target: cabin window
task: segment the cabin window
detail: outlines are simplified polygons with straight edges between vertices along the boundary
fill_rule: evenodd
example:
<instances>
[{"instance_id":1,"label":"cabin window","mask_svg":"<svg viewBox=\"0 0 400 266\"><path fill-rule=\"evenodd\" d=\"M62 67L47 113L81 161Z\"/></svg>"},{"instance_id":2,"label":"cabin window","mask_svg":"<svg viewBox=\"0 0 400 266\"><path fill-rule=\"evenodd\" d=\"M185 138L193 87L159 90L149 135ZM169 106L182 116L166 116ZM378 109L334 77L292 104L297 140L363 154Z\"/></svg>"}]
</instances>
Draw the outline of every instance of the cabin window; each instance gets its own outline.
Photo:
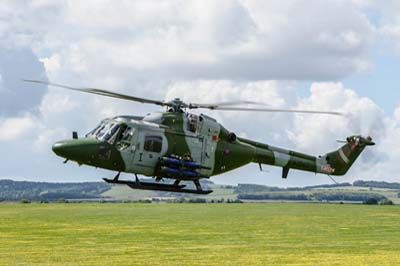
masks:
<instances>
[{"instance_id":1,"label":"cabin window","mask_svg":"<svg viewBox=\"0 0 400 266\"><path fill-rule=\"evenodd\" d=\"M145 136L144 149L145 151L156 152L161 152L162 146L162 137L160 136Z\"/></svg>"}]
</instances>

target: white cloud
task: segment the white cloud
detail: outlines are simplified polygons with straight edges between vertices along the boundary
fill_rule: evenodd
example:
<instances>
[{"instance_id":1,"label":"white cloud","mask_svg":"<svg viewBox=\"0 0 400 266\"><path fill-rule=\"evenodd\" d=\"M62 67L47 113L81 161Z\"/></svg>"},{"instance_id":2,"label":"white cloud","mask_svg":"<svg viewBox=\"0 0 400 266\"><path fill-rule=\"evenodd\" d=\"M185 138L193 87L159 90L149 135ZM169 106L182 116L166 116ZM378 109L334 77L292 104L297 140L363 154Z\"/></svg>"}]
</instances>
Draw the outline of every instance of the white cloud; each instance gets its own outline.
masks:
<instances>
[{"instance_id":1,"label":"white cloud","mask_svg":"<svg viewBox=\"0 0 400 266\"><path fill-rule=\"evenodd\" d=\"M41 129L37 131L37 133L35 141L33 142L33 146L35 150L35 152L44 152L49 151L51 146L57 141L61 140L62 139L66 139L70 137L64 128L41 128Z\"/></svg>"},{"instance_id":2,"label":"white cloud","mask_svg":"<svg viewBox=\"0 0 400 266\"><path fill-rule=\"evenodd\" d=\"M183 95L185 101L198 102L216 102L242 99L270 103L271 107L280 108L293 108L311 110L330 110L337 111L347 114L343 117L320 115L293 115L279 114L215 111L206 113L218 119L224 126L240 135L266 143L315 155L321 155L337 149L342 145L336 142L354 134L371 135L378 145L366 149L347 175L338 179L342 181L353 181L359 179L370 179L392 181L400 181L398 173L400 169L396 161L400 160L400 154L396 148L399 144L400 124L400 106L392 116L385 115L382 109L369 98L359 96L354 90L347 88L341 83L313 83L310 88L310 94L306 96L297 96L293 88L295 84L275 81L259 82L208 81L182 82L170 85L166 98L170 99ZM249 166L243 170L213 178L220 182L265 182L265 174L258 174L256 168ZM320 182L328 182L324 175L310 178L310 174L304 174L294 171L292 175L296 172L296 180L291 180L289 184L312 184ZM269 183L283 185L284 181L277 179L268 179ZM279 176L279 169L272 168L273 177ZM272 169L266 165L265 169Z\"/></svg>"},{"instance_id":3,"label":"white cloud","mask_svg":"<svg viewBox=\"0 0 400 266\"><path fill-rule=\"evenodd\" d=\"M386 38L387 42L394 48L398 55L399 53L400 55L400 43L399 45L400 39L400 21L396 22L393 22L389 24L384 25L380 30L380 31L384 38Z\"/></svg>"},{"instance_id":4,"label":"white cloud","mask_svg":"<svg viewBox=\"0 0 400 266\"><path fill-rule=\"evenodd\" d=\"M340 83L314 83L311 87L310 95L299 95L296 89L299 80L338 80L356 73L372 69L368 50L376 40L377 32L365 10L375 6L369 0L335 1L272 1L129 1L116 4L112 1L33 1L27 3L7 0L0 3L0 47L7 49L26 49L33 51L43 64L48 78L56 82L79 86L93 86L156 99L180 97L187 101L200 102L213 102L243 99L264 102L274 108L297 108L346 111L352 114L348 119L320 116L293 116L284 114L209 112L228 128L240 135L268 143L315 154L322 153L337 147L333 140L358 132L370 133L382 144L372 148L375 152L366 154L350 178L361 177L363 168L373 161L374 168L367 173L378 178L384 178L374 165L381 165L390 169L387 173L394 177L398 155L388 147L397 145L400 109L393 115L385 116L379 106L370 99L361 97ZM96 179L98 172L67 165L63 174L53 165L60 160L51 153L50 146L55 140L68 137L73 129L82 134L105 117L120 114L143 114L157 109L151 106L80 94L59 89L50 89L41 100L30 101L29 107L38 109L35 114L26 117L14 111L11 118L2 117L1 128L12 127L14 131L0 132L0 139L14 149L12 153L2 158L4 175L12 175L16 171L12 164L15 158L26 158L27 167L31 163L32 173L21 168L19 175L31 176L46 173L50 168L62 180L71 175ZM397 19L392 15L378 29L397 41ZM261 182L266 182L262 177L245 172L242 174ZM24 138L31 146L18 144L16 135ZM21 67L22 63L14 63L14 70ZM379 159L381 154L389 162ZM18 97L26 94L18 91ZM24 135L33 131L36 135ZM303 179L294 182L310 182ZM34 156L35 162L29 161ZM31 100L35 97L24 97Z\"/></svg>"},{"instance_id":5,"label":"white cloud","mask_svg":"<svg viewBox=\"0 0 400 266\"><path fill-rule=\"evenodd\" d=\"M295 90L293 86L293 82L273 81L245 82L236 82L225 80L202 80L190 82L179 82L171 84L166 93L166 99L169 100L180 96L185 102L204 103L212 103L243 100L258 102L265 104L268 108L291 108L297 101ZM264 142L267 141L275 143L283 142L287 142L287 136L281 133L290 128L291 122L290 115L277 113L238 112L222 111L192 110L195 112L202 112L214 117L228 129L233 131L238 135L247 135Z\"/></svg>"},{"instance_id":6,"label":"white cloud","mask_svg":"<svg viewBox=\"0 0 400 266\"><path fill-rule=\"evenodd\" d=\"M400 54L400 15L400 2L396 0L388 0L384 2L384 5L381 1L367 0L352 0L359 6L374 24L375 32L374 44L376 49L380 52L391 56L395 53L398 57Z\"/></svg>"},{"instance_id":7,"label":"white cloud","mask_svg":"<svg viewBox=\"0 0 400 266\"><path fill-rule=\"evenodd\" d=\"M71 95L71 93L67 94L59 89L52 89L43 97L42 102L39 108L41 112L44 116L56 116L59 114L63 114L71 111L77 108L80 103L78 101L71 99L74 94Z\"/></svg>"},{"instance_id":8,"label":"white cloud","mask_svg":"<svg viewBox=\"0 0 400 266\"><path fill-rule=\"evenodd\" d=\"M397 162L400 160L400 154L398 149L400 136L400 107L396 109L393 115L385 115L382 109L375 103L371 99L357 95L353 90L345 88L342 83L316 83L311 86L310 92L310 96L300 100L298 106L300 108L320 109L323 108L340 111L349 114L347 117L330 117L316 116L312 117L294 116L294 126L290 129L289 136L298 149L310 153L319 154L323 154L330 150L338 149L339 144L335 143L335 139L340 139L353 134L361 134L365 136L369 135L373 137L377 145L372 147L368 147L354 165L350 171L346 176L340 178L341 181L353 181L357 179L381 180L399 182L400 178L399 172L400 168Z\"/></svg>"},{"instance_id":9,"label":"white cloud","mask_svg":"<svg viewBox=\"0 0 400 266\"><path fill-rule=\"evenodd\" d=\"M6 49L0 45L1 52L0 55L0 73L1 77L0 88L0 117L5 116L17 116L25 112L32 112L36 106L40 103L42 97L45 93L45 86L37 86L33 89L28 89L23 86L24 84L20 79L36 77L39 78L44 78L44 67L35 54L28 48L18 48Z\"/></svg>"},{"instance_id":10,"label":"white cloud","mask_svg":"<svg viewBox=\"0 0 400 266\"><path fill-rule=\"evenodd\" d=\"M395 122L400 123L400 107L398 108L396 108L394 112L394 121L397 121Z\"/></svg>"},{"instance_id":11,"label":"white cloud","mask_svg":"<svg viewBox=\"0 0 400 266\"><path fill-rule=\"evenodd\" d=\"M358 96L353 90L344 88L343 84L339 83L313 83L310 89L311 96L300 100L298 106L299 109L329 110L339 111L345 114L344 116L324 116L320 115L311 117L299 116L295 116L294 126L290 132L291 140L299 147L307 151L315 150L315 146L321 153L323 148L327 148L326 141L333 143L327 147L332 147L335 138L339 137L343 138L352 134L359 134L376 136L380 136L380 132L383 128L382 120L384 116L381 108L370 99Z\"/></svg>"},{"instance_id":12,"label":"white cloud","mask_svg":"<svg viewBox=\"0 0 400 266\"><path fill-rule=\"evenodd\" d=\"M194 78L213 79L309 79L316 80L337 79L368 68L369 62L366 52L373 34L373 27L357 4L339 0L326 2L309 0L305 6L303 1L269 2L263 1L176 1L167 2L151 1L124 2L117 5L110 1L61 2L33 3L22 7L13 1L2 5L2 14L9 22L0 33L4 35L3 41L10 45L30 45L44 61L59 55L58 62L63 66L59 71L72 71L91 78L101 75L134 75L138 78L147 78L151 75L168 79L190 79Z\"/></svg>"},{"instance_id":13,"label":"white cloud","mask_svg":"<svg viewBox=\"0 0 400 266\"><path fill-rule=\"evenodd\" d=\"M377 146L374 147L374 151L377 155L372 165L367 163L361 170L365 170L365 174L359 173L360 176L367 176L371 179L378 179L387 181L391 181L400 182L400 167L399 163L400 157L400 122L398 118L400 107L398 107L394 112L393 116L387 117L383 120L384 126L382 130L382 134L377 143Z\"/></svg>"},{"instance_id":14,"label":"white cloud","mask_svg":"<svg viewBox=\"0 0 400 266\"><path fill-rule=\"evenodd\" d=\"M34 135L37 127L37 122L32 116L26 115L27 116L16 118L11 118L0 120L0 142L9 141L15 141L25 137Z\"/></svg>"},{"instance_id":15,"label":"white cloud","mask_svg":"<svg viewBox=\"0 0 400 266\"><path fill-rule=\"evenodd\" d=\"M53 54L51 57L45 58L40 59L40 60L44 65L46 71L48 75L54 77L59 71L61 66L60 63L60 58L59 54Z\"/></svg>"},{"instance_id":16,"label":"white cloud","mask_svg":"<svg viewBox=\"0 0 400 266\"><path fill-rule=\"evenodd\" d=\"M347 89L340 83L314 83L310 88L310 95L298 96L294 87L297 83L277 81L253 82L236 82L224 80L206 80L201 81L171 83L165 93L166 100L182 95L185 101L196 102L215 102L240 99L264 102L275 108L297 108L319 110L335 110L350 113L350 118L338 118L331 116L315 115L317 116L240 112L207 112L229 129L240 135L270 144L315 155L322 154L338 148L340 144L335 143L335 139L340 139L355 133L370 133L379 144L368 149L355 164L348 175L339 180L349 182L358 178L398 181L396 160L400 159L397 147L400 131L400 108L391 116L385 116L382 111L372 100L358 95L351 89ZM54 89L44 98L39 118L28 117L4 120L1 124L0 139L8 142L21 138L33 144L32 151L29 145L23 145L23 154L35 154L36 159L42 158L40 162L52 164L43 168L56 170L54 164L61 161L50 152L51 144L60 139L69 138L71 130L78 130L81 134L98 122L95 117L103 118L106 113L113 115L125 108L129 111L130 105L121 108L118 101L99 97L94 100L91 96L77 94L79 101L86 98L86 105L75 105L70 98L63 98L71 92ZM257 168L250 166L239 171L213 178L219 182L251 182L266 183L265 173L258 173ZM92 179L96 180L99 173L87 167L79 168L73 165L68 165L66 174L57 172L59 178L70 176L81 177L85 174L85 180ZM310 178L309 174L301 174L293 170L293 179L289 180L291 185L313 184L327 181L325 177L319 176ZM279 178L279 168L272 168L268 184L288 185ZM355 123L363 119L365 125L364 129ZM12 153L5 160L12 158ZM150 106L151 111L157 109ZM53 105L57 109L49 108ZM101 113L94 113L101 109Z\"/></svg>"}]
</instances>

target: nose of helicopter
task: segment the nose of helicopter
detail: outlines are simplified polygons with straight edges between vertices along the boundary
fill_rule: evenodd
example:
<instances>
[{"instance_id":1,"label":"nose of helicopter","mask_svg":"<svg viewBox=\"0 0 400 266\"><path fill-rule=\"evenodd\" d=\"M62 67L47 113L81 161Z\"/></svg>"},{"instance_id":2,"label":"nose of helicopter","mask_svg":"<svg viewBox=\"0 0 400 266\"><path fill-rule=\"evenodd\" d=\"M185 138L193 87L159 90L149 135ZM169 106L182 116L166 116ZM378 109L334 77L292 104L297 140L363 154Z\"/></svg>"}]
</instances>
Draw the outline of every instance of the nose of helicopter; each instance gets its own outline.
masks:
<instances>
[{"instance_id":1,"label":"nose of helicopter","mask_svg":"<svg viewBox=\"0 0 400 266\"><path fill-rule=\"evenodd\" d=\"M52 147L53 152L57 155L66 158L69 153L68 148L69 150L69 146L67 142L68 141L57 141Z\"/></svg>"},{"instance_id":2,"label":"nose of helicopter","mask_svg":"<svg viewBox=\"0 0 400 266\"><path fill-rule=\"evenodd\" d=\"M100 143L96 140L82 139L74 139L72 140L65 140L56 142L52 147L53 152L57 155L64 158L76 161L81 162L88 160L90 156L91 156L97 152Z\"/></svg>"}]
</instances>

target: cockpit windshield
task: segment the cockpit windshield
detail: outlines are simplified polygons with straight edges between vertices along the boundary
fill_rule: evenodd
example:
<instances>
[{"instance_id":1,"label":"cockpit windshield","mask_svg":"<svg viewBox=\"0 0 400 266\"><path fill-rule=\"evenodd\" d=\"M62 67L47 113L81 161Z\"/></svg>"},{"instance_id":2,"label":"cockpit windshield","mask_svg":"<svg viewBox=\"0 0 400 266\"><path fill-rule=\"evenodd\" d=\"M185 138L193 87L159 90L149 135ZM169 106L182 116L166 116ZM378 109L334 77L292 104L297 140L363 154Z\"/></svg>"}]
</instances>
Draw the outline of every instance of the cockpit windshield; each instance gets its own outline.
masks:
<instances>
[{"instance_id":1,"label":"cockpit windshield","mask_svg":"<svg viewBox=\"0 0 400 266\"><path fill-rule=\"evenodd\" d=\"M119 128L120 130L120 125L116 124L111 124L108 128L106 127L103 131L99 133L98 138L101 140L107 141L108 142L113 143L113 139L114 140L116 135L117 135Z\"/></svg>"},{"instance_id":2,"label":"cockpit windshield","mask_svg":"<svg viewBox=\"0 0 400 266\"><path fill-rule=\"evenodd\" d=\"M103 122L87 134L86 133L86 137L93 137L99 140L107 141L111 144L115 143L117 141L125 142L129 142L134 132L134 129L130 127L125 124L120 124L108 121L103 121Z\"/></svg>"}]
</instances>

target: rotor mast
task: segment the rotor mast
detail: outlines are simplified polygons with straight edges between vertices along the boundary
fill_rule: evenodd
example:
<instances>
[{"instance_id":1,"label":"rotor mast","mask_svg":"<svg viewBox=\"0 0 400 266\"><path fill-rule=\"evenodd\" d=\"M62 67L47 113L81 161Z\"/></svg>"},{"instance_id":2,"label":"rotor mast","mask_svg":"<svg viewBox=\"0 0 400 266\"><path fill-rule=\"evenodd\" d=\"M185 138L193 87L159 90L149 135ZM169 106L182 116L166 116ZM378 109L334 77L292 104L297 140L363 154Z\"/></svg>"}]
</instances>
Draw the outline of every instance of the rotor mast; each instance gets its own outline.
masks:
<instances>
[{"instance_id":1,"label":"rotor mast","mask_svg":"<svg viewBox=\"0 0 400 266\"><path fill-rule=\"evenodd\" d=\"M184 109L188 106L179 98L174 98L170 103L170 110L172 110L174 112L183 112L183 108Z\"/></svg>"}]
</instances>

